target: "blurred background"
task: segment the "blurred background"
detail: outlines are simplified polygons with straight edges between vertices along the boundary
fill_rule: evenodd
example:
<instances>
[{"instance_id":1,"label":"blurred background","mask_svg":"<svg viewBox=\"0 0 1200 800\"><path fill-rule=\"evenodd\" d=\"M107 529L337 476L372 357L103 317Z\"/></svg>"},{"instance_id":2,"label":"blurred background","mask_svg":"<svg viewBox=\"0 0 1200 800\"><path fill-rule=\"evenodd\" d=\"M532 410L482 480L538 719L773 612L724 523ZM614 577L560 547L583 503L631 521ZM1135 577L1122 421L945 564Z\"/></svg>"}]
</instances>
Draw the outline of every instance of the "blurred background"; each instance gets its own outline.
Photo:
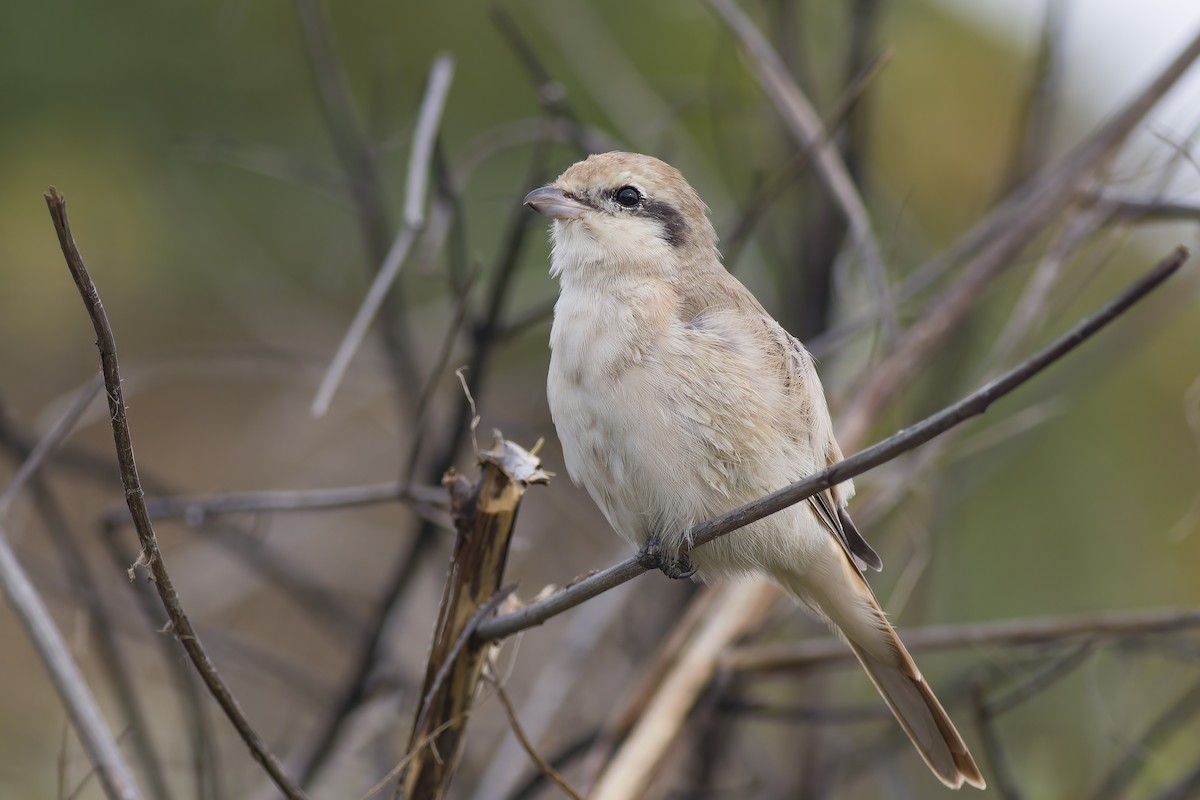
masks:
<instances>
[{"instance_id":1,"label":"blurred background","mask_svg":"<svg viewBox=\"0 0 1200 800\"><path fill-rule=\"evenodd\" d=\"M435 487L444 468L474 469L457 367L473 390L482 424L527 447L545 437L544 464L559 477L526 495L507 572L523 599L628 554L583 493L568 481L543 395L551 301L546 222L520 209L520 199L592 149L651 152L680 168L709 204L730 268L817 354L836 417L854 403L869 373L963 270L953 247L1012 191L1035 180L1139 91L1200 29L1200 12L1189 3L953 2L743 3L828 127L867 206L895 305L879 314L875 282L835 203L753 76L754 63L707 4L516 0L498 5L226 1L218 4L0 4L0 487L97 371L94 336L62 259L41 193L53 184L67 197L74 231L115 328L138 463L151 497L411 483L422 502L385 501L334 509L216 513L198 501L157 524L165 560L191 618L258 730L319 798L360 798L400 760L413 715L452 539ZM951 435L860 478L856 517L888 567L871 582L901 632L926 625L1195 607L1200 601L1200 323L1195 265L1075 355ZM150 797L275 797L264 776L191 673L142 577L126 577L138 548L123 508L106 410L97 402L7 515L3 527L56 618ZM979 758L997 797L1200 797L1200 637L1182 632L1072 639L1031 648L977 645L917 657ZM965 319L846 449L855 450L953 401L1067 328L1180 243L1196 246L1200 69L1191 72L985 289ZM928 797L940 793L856 668L729 678L707 695L648 797ZM697 588L649 574L505 645L502 674L533 740L583 787L597 759L593 741L686 609ZM0 796L102 797L43 668L7 606L0 616ZM309 412L318 384L404 218L409 155L430 65L440 53L454 60L421 226L399 282L322 418ZM554 787L521 788L534 772L495 702L480 701L451 796L476 799L561 796ZM758 624L751 643L784 643L827 634L785 601Z\"/></svg>"}]
</instances>

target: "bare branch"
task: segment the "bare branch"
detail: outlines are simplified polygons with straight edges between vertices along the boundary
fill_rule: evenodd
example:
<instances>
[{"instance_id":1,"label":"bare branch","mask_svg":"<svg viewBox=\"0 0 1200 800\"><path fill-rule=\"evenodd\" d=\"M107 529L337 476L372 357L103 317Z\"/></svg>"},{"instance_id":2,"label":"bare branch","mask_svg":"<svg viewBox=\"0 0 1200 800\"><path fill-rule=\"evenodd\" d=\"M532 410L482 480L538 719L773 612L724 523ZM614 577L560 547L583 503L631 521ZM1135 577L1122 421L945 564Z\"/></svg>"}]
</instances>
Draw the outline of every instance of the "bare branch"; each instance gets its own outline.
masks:
<instances>
[{"instance_id":1,"label":"bare branch","mask_svg":"<svg viewBox=\"0 0 1200 800\"><path fill-rule=\"evenodd\" d=\"M50 452L65 438L98 390L100 383L94 380L77 398L67 413L60 418L25 461L0 497L0 586L48 672L106 795L112 800L138 800L141 794L100 709L45 604L25 572L12 549L3 526L3 518L12 500Z\"/></svg>"},{"instance_id":2,"label":"bare branch","mask_svg":"<svg viewBox=\"0 0 1200 800\"><path fill-rule=\"evenodd\" d=\"M929 301L928 312L899 339L890 355L872 369L841 420L841 433L846 440L862 440L870 424L934 351L966 317L992 279L1012 263L1015 256L1073 200L1085 179L1127 136L1200 55L1200 33L1159 74L1111 120L1068 154L1057 167L1044 169L1030 183L1012 195L995 213L962 237L953 249L957 252L979 252L963 270L961 278Z\"/></svg>"},{"instance_id":3,"label":"bare branch","mask_svg":"<svg viewBox=\"0 0 1200 800\"><path fill-rule=\"evenodd\" d=\"M989 781L1002 800L1022 800L1023 797L996 729L994 717L987 708L987 699L982 687L977 685L972 696L977 730L988 760L989 769Z\"/></svg>"},{"instance_id":4,"label":"bare branch","mask_svg":"<svg viewBox=\"0 0 1200 800\"><path fill-rule=\"evenodd\" d=\"M1200 222L1200 205L1182 202L1175 202L1151 198L1132 197L1112 192L1103 192L1093 195L1091 199L1106 206L1113 217L1120 219L1127 219L1139 221L1177 221Z\"/></svg>"},{"instance_id":5,"label":"bare branch","mask_svg":"<svg viewBox=\"0 0 1200 800\"><path fill-rule=\"evenodd\" d=\"M143 491L135 462L113 332L95 286L73 239L67 218L65 199L52 186L45 196L67 265L80 293L96 334L118 460L127 501L142 550L142 561L153 577L153 582L171 621L173 631L211 692L249 748L253 756L265 769L285 796L291 800L307 800L306 793L287 776L278 760L250 724L236 699L207 655L181 604L163 560L152 523L146 510Z\"/></svg>"},{"instance_id":6,"label":"bare branch","mask_svg":"<svg viewBox=\"0 0 1200 800\"><path fill-rule=\"evenodd\" d=\"M659 689L649 699L649 704L589 795L592 800L633 800L644 796L657 765L691 710L698 695L711 680L723 645L745 634L747 626L762 616L772 598L763 595L755 583L742 583L734 586L721 605L713 609L700 623L695 635L689 638Z\"/></svg>"},{"instance_id":7,"label":"bare branch","mask_svg":"<svg viewBox=\"0 0 1200 800\"><path fill-rule=\"evenodd\" d=\"M98 577L87 557L88 546L75 535L50 482L35 475L29 485L36 511L42 519L47 537L58 555L66 587L75 599L80 612L86 615L90 641L94 643L95 656L105 675L120 714L126 722L125 732L143 771L147 796L168 800L174 795L169 788L159 747L145 710L144 698L139 695L139 673L120 641L117 621L112 612L110 600L103 591L104 579ZM129 561L106 576L121 575ZM204 785L200 773L196 771L197 786Z\"/></svg>"},{"instance_id":8,"label":"bare branch","mask_svg":"<svg viewBox=\"0 0 1200 800\"><path fill-rule=\"evenodd\" d=\"M1045 4L1042 25L1033 72L1025 101L1019 109L1019 126L1022 132L1018 139L1008 170L1005 189L1006 193L1024 182L1044 164L1050 145L1055 113L1060 104L1058 96L1063 74L1063 47L1065 36L1068 5L1064 0L1051 0Z\"/></svg>"},{"instance_id":9,"label":"bare branch","mask_svg":"<svg viewBox=\"0 0 1200 800\"><path fill-rule=\"evenodd\" d=\"M683 538L697 547L803 500L822 490L846 481L921 445L966 420L985 412L990 405L1033 377L1096 333L1175 273L1187 261L1188 251L1181 246L1102 308L1030 358L964 398L923 420L809 477L691 528ZM550 618L635 577L645 571L634 557L607 568L543 600L518 611L484 622L478 632L482 640L498 639L543 623Z\"/></svg>"},{"instance_id":10,"label":"bare branch","mask_svg":"<svg viewBox=\"0 0 1200 800\"><path fill-rule=\"evenodd\" d=\"M521 724L516 711L506 691L499 681L493 681L497 696L503 707L510 723L511 729L530 759L541 772L573 800L582 800L581 796L570 785L562 775L541 756L527 737Z\"/></svg>"},{"instance_id":11,"label":"bare branch","mask_svg":"<svg viewBox=\"0 0 1200 800\"><path fill-rule=\"evenodd\" d=\"M1125 791L1149 759L1165 741L1194 720L1200 713L1200 681L1190 687L1160 714L1141 736L1134 743L1107 775L1096 792L1094 800L1114 800L1125 795Z\"/></svg>"},{"instance_id":12,"label":"bare branch","mask_svg":"<svg viewBox=\"0 0 1200 800\"><path fill-rule=\"evenodd\" d=\"M1108 638L1171 633L1200 627L1200 610L1169 609L1137 612L1118 612L1005 620L997 622L911 628L904 631L904 642L911 653L932 652L994 646L1043 644L1081 636ZM748 646L728 651L723 660L723 667L731 670L750 672L773 672L798 670L853 660L853 655L840 640L828 637L789 645L773 646Z\"/></svg>"},{"instance_id":13,"label":"bare branch","mask_svg":"<svg viewBox=\"0 0 1200 800\"><path fill-rule=\"evenodd\" d=\"M454 70L453 58L443 54L433 61L411 151L408 172L404 221L391 246L321 383L311 409L313 416L320 417L325 414L347 368L405 263L410 249L425 220L424 206L435 139Z\"/></svg>"},{"instance_id":14,"label":"bare branch","mask_svg":"<svg viewBox=\"0 0 1200 800\"><path fill-rule=\"evenodd\" d=\"M867 209L835 145L825 134L824 128L815 110L792 79L783 63L762 34L732 0L709 0L709 4L734 35L749 59L758 81L802 149L814 148L814 166L845 215L856 246L863 256L870 286L884 313L883 319L890 333L898 330L894 304L881 249L875 237Z\"/></svg>"},{"instance_id":15,"label":"bare branch","mask_svg":"<svg viewBox=\"0 0 1200 800\"><path fill-rule=\"evenodd\" d=\"M384 175L379 167L376 150L360 123L339 56L323 0L296 0L296 7L305 51L321 107L335 150L343 165L344 179L355 208L369 263L377 266L387 260L393 234ZM392 295L396 302L382 304L384 322L381 332L394 377L402 395L415 383L417 360L402 311L404 303L399 288Z\"/></svg>"},{"instance_id":16,"label":"bare branch","mask_svg":"<svg viewBox=\"0 0 1200 800\"><path fill-rule=\"evenodd\" d=\"M146 499L147 512L151 519L183 517L192 525L199 524L209 515L243 512L259 512L334 509L391 502L417 503L442 508L446 503L444 491L430 486L405 487L398 481L382 483L300 490L278 490L235 492L206 495L183 495ZM128 518L126 511L114 509L105 515L104 520L107 524L126 522Z\"/></svg>"},{"instance_id":17,"label":"bare branch","mask_svg":"<svg viewBox=\"0 0 1200 800\"><path fill-rule=\"evenodd\" d=\"M846 88L822 124L821 138L807 144L791 155L787 163L767 177L752 197L743 204L736 219L730 227L730 233L720 236L723 261L731 271L735 266L743 248L755 226L770 206L794 180L810 165L815 149L824 145L842 127L870 85L890 60L891 52L884 51L870 60Z\"/></svg>"},{"instance_id":18,"label":"bare branch","mask_svg":"<svg viewBox=\"0 0 1200 800\"><path fill-rule=\"evenodd\" d=\"M41 465L45 458L55 450L69 434L85 410L96 396L103 384L101 377L97 374L76 397L67 411L54 424L28 455L0 496L0 519L4 518L14 500Z\"/></svg>"},{"instance_id":19,"label":"bare branch","mask_svg":"<svg viewBox=\"0 0 1200 800\"><path fill-rule=\"evenodd\" d=\"M422 688L422 702L413 723L408 751L418 750L395 795L410 800L442 799L462 753L467 711L475 698L490 647L475 640L474 633L481 621L495 611L501 601L516 588L500 588L517 513L526 487L550 480L533 454L498 436L492 451L479 454L482 467L480 479L473 483L451 469L444 479L450 492L457 535L449 573L446 578ZM427 746L422 743L431 729L440 728L450 719L462 721L448 728Z\"/></svg>"}]
</instances>

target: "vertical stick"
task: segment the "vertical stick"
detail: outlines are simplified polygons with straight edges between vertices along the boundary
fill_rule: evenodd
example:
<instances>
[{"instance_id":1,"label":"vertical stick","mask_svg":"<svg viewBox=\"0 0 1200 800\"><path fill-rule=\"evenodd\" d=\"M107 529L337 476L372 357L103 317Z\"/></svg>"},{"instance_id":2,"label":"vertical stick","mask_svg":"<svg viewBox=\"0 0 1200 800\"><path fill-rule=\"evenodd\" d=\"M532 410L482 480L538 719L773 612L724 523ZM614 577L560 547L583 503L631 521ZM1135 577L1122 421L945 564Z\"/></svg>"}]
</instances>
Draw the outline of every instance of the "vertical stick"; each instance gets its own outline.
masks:
<instances>
[{"instance_id":1,"label":"vertical stick","mask_svg":"<svg viewBox=\"0 0 1200 800\"><path fill-rule=\"evenodd\" d=\"M471 639L476 626L508 594L500 589L517 511L526 486L549 481L535 456L514 444L499 438L492 450L481 455L482 473L476 484L450 470L444 481L451 494L451 509L457 530L454 553L444 590L422 690L422 702L415 719L408 748L409 766L395 796L404 800L432 800L443 797L461 754L468 714L478 686L489 645Z\"/></svg>"}]
</instances>

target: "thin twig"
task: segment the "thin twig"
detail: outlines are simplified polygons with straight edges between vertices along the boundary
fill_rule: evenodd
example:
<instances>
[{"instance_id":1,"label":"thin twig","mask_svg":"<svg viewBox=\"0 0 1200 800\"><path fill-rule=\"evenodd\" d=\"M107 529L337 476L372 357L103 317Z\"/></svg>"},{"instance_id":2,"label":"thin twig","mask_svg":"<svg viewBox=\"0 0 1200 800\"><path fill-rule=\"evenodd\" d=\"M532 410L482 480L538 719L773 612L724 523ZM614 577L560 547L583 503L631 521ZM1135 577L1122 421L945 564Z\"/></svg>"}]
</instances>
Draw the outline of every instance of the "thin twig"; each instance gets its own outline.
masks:
<instances>
[{"instance_id":1,"label":"thin twig","mask_svg":"<svg viewBox=\"0 0 1200 800\"><path fill-rule=\"evenodd\" d=\"M1050 146L1055 112L1060 106L1058 97L1063 71L1063 43L1065 38L1068 3L1063 0L1050 0L1045 5L1040 37L1032 75L1025 100L1019 110L1019 127L1022 133L1018 140L1007 171L1005 192L1011 191L1025 181L1043 166Z\"/></svg>"},{"instance_id":2,"label":"thin twig","mask_svg":"<svg viewBox=\"0 0 1200 800\"><path fill-rule=\"evenodd\" d=\"M63 443L103 386L102 376L98 373L77 395L68 409L36 444L25 452L24 460L4 491L0 493L0 521L4 518L14 499L26 485L30 486L39 512L45 520L52 540L64 564L69 583L79 594L81 604L89 613L95 625L98 654L111 682L118 701L129 719L133 742L142 759L152 796L165 799L169 794L162 768L141 707L132 685L129 667L116 643L116 636L93 574L73 541L66 522L47 485L36 476L37 470Z\"/></svg>"},{"instance_id":3,"label":"thin twig","mask_svg":"<svg viewBox=\"0 0 1200 800\"><path fill-rule=\"evenodd\" d=\"M342 162L347 186L356 211L369 263L379 265L386 260L393 235L386 189L386 180L379 166L377 154L359 119L339 56L323 0L295 0L304 48L322 110L337 154ZM381 332L394 377L402 397L414 387L417 361L408 329L401 284L392 295L393 302L384 304Z\"/></svg>"},{"instance_id":4,"label":"thin twig","mask_svg":"<svg viewBox=\"0 0 1200 800\"><path fill-rule=\"evenodd\" d=\"M192 525L198 525L211 515L241 512L259 512L333 509L390 502L410 502L443 508L446 503L444 490L426 486L414 486L406 489L399 481L382 483L300 490L274 490L220 493L208 495L183 495L146 499L147 512L151 519L182 517ZM119 523L128 520L126 511L113 509L104 516L105 523Z\"/></svg>"},{"instance_id":5,"label":"thin twig","mask_svg":"<svg viewBox=\"0 0 1200 800\"><path fill-rule=\"evenodd\" d=\"M271 178L314 191L339 203L346 204L349 199L345 195L343 175L337 170L281 148L223 139L208 141L199 140L183 145L180 149L184 155L195 159L224 164L255 174Z\"/></svg>"},{"instance_id":6,"label":"thin twig","mask_svg":"<svg viewBox=\"0 0 1200 800\"><path fill-rule=\"evenodd\" d=\"M976 685L972 695L977 730L988 760L989 772L989 783L1003 800L1021 800L1024 796L1017 783L995 725L994 715L989 711L986 693L981 685Z\"/></svg>"},{"instance_id":7,"label":"thin twig","mask_svg":"<svg viewBox=\"0 0 1200 800\"><path fill-rule=\"evenodd\" d=\"M158 651L162 664L174 683L184 726L189 732L193 741L191 763L199 798L224 798L222 783L224 774L220 767L216 737L207 713L207 705L198 677L178 655L178 649L170 638L156 634L169 622L150 582L134 581L126 583L144 620L145 625L137 625L136 629L138 633L155 632L149 643ZM116 575L125 572L137 557L118 535L119 525L101 524L98 539L105 550ZM211 643L215 652L219 652L219 642ZM135 625L132 619L119 618L130 625Z\"/></svg>"},{"instance_id":8,"label":"thin twig","mask_svg":"<svg viewBox=\"0 0 1200 800\"><path fill-rule=\"evenodd\" d=\"M449 55L441 55L435 60L431 69L410 153L403 224L393 242L321 383L311 409L314 417L324 416L349 365L405 263L410 249L425 220L424 206L435 139L454 70L454 61Z\"/></svg>"},{"instance_id":9,"label":"thin twig","mask_svg":"<svg viewBox=\"0 0 1200 800\"><path fill-rule=\"evenodd\" d=\"M989 716L997 716L1007 712L1042 693L1077 668L1096 651L1099 643L1097 639L1085 638L1081 643L1037 671L1022 682L993 698L987 700L985 710Z\"/></svg>"},{"instance_id":10,"label":"thin twig","mask_svg":"<svg viewBox=\"0 0 1200 800\"><path fill-rule=\"evenodd\" d=\"M822 123L822 134L820 138L807 144L791 155L785 165L772 171L748 200L742 204L737 217L730 227L730 233L721 236L723 261L731 270L735 266L744 245L756 225L765 215L769 207L783 192L811 163L815 148L823 146L842 127L867 89L891 58L890 52L884 51L875 56L852 81Z\"/></svg>"},{"instance_id":11,"label":"thin twig","mask_svg":"<svg viewBox=\"0 0 1200 800\"><path fill-rule=\"evenodd\" d=\"M593 730L571 740L561 747L547 762L559 769L563 769L572 762L585 755L588 751L597 741L600 735L599 731ZM512 792L505 796L505 800L528 800L538 795L540 789L546 778L545 774L540 771L536 771Z\"/></svg>"},{"instance_id":12,"label":"thin twig","mask_svg":"<svg viewBox=\"0 0 1200 800\"><path fill-rule=\"evenodd\" d=\"M757 79L801 148L815 147L814 166L844 214L857 247L864 258L869 284L882 309L885 327L891 334L898 330L892 293L881 249L875 237L866 207L835 145L826 137L819 116L793 80L778 55L748 17L730 0L709 0L709 4L737 39L750 61Z\"/></svg>"},{"instance_id":13,"label":"thin twig","mask_svg":"<svg viewBox=\"0 0 1200 800\"><path fill-rule=\"evenodd\" d=\"M49 454L54 452L71 431L104 384L101 377L97 374L76 397L66 412L56 421L45 435L29 453L5 488L0 494L0 519L4 518L12 503Z\"/></svg>"},{"instance_id":14,"label":"thin twig","mask_svg":"<svg viewBox=\"0 0 1200 800\"><path fill-rule=\"evenodd\" d=\"M974 648L1019 645L1038 645L1076 637L1111 638L1171 633L1200 627L1200 610L1167 609L1135 612L1115 612L1062 616L1011 619L996 622L911 628L904 631L904 642L911 653L936 652ZM828 636L791 645L771 646L748 646L731 650L723 657L722 668L738 671L762 672L791 671L853 661L853 655L841 640Z\"/></svg>"},{"instance_id":15,"label":"thin twig","mask_svg":"<svg viewBox=\"0 0 1200 800\"><path fill-rule=\"evenodd\" d=\"M82 393L70 409L34 449L0 498L0 586L48 672L106 795L112 800L138 800L141 794L100 709L46 606L13 552L3 525L4 512L22 486L33 474L46 455L67 435L96 392L92 389Z\"/></svg>"},{"instance_id":16,"label":"thin twig","mask_svg":"<svg viewBox=\"0 0 1200 800\"><path fill-rule=\"evenodd\" d=\"M515 584L500 589L475 611L464 627L435 676L424 696L422 704L413 729L418 729L430 711L430 704L446 679L457 658L477 630L480 622L497 609L502 602L517 589Z\"/></svg>"},{"instance_id":17,"label":"thin twig","mask_svg":"<svg viewBox=\"0 0 1200 800\"><path fill-rule=\"evenodd\" d=\"M1134 197L1108 191L1092 194L1088 199L1106 206L1113 218L1143 221L1184 221L1195 222L1200 221L1200 205L1183 202L1176 202L1146 197Z\"/></svg>"},{"instance_id":18,"label":"thin twig","mask_svg":"<svg viewBox=\"0 0 1200 800\"><path fill-rule=\"evenodd\" d=\"M493 684L496 690L497 696L509 720L511 729L530 759L541 772L573 800L583 800L580 794L573 789L563 776L549 763L543 759L531 742L527 738L516 711L505 689L498 680L493 680Z\"/></svg>"},{"instance_id":19,"label":"thin twig","mask_svg":"<svg viewBox=\"0 0 1200 800\"><path fill-rule=\"evenodd\" d=\"M65 259L95 330L107 394L113 434L126 497L142 551L141 560L153 577L154 585L171 621L173 631L211 692L255 758L265 769L285 796L292 800L307 799L305 793L285 773L279 761L251 725L234 696L207 655L181 604L163 560L152 524L148 514L134 456L113 332L97 290L72 237L67 217L65 199L51 186L46 198Z\"/></svg>"},{"instance_id":20,"label":"thin twig","mask_svg":"<svg viewBox=\"0 0 1200 800\"><path fill-rule=\"evenodd\" d=\"M492 21L537 87L538 98L543 107L559 120L569 124L565 129L579 152L585 154L603 151L596 148L600 141L581 124L579 117L570 104L562 84L555 80L520 27L503 2L492 2L489 7L489 15Z\"/></svg>"},{"instance_id":21,"label":"thin twig","mask_svg":"<svg viewBox=\"0 0 1200 800\"><path fill-rule=\"evenodd\" d=\"M102 580L98 578L85 555L87 550L74 534L53 491L50 483L35 476L30 483L34 503L44 522L46 532L62 563L65 582L77 600L78 607L86 616L97 659L103 669L120 712L126 720L129 739L144 773L147 794L159 800L170 800L172 793L169 789L162 759L137 686L138 674L120 645L116 622L111 611L109 602L102 591Z\"/></svg>"},{"instance_id":22,"label":"thin twig","mask_svg":"<svg viewBox=\"0 0 1200 800\"><path fill-rule=\"evenodd\" d=\"M1161 745L1169 738L1200 715L1200 681L1190 687L1158 716L1105 777L1095 794L1095 800L1113 800L1124 795L1127 788Z\"/></svg>"},{"instance_id":23,"label":"thin twig","mask_svg":"<svg viewBox=\"0 0 1200 800\"><path fill-rule=\"evenodd\" d=\"M1096 333L1175 273L1187 261L1188 251L1180 247L1099 310L1030 358L957 402L913 425L809 477L691 528L683 537L696 547L797 503L822 490L843 482L915 448L970 418L984 413L991 404L1020 386ZM645 571L633 557L607 568L539 602L520 610L486 622L480 626L479 636L487 640L505 637L542 623L554 616L631 579Z\"/></svg>"},{"instance_id":24,"label":"thin twig","mask_svg":"<svg viewBox=\"0 0 1200 800\"><path fill-rule=\"evenodd\" d=\"M921 365L969 315L981 293L1056 216L1075 197L1085 179L1125 138L1200 56L1200 33L1187 46L1136 96L1112 120L1091 135L1062 160L1057 167L1042 169L1031 182L1010 196L1001 207L961 238L952 249L953 253L978 252L962 271L960 278L929 301L928 312L899 339L890 354L869 372L862 386L854 392L854 400L841 418L841 435L853 441L862 438L879 413L903 387L907 386Z\"/></svg>"}]
</instances>

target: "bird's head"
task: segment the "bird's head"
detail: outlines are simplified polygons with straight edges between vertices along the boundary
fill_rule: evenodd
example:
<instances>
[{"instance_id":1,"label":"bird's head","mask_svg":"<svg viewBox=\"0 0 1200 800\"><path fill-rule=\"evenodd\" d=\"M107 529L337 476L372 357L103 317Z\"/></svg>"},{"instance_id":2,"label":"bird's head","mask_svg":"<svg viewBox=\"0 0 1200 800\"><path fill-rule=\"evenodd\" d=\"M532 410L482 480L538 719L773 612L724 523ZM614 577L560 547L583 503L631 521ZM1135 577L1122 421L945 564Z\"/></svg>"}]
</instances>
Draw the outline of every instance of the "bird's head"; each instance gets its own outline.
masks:
<instances>
[{"instance_id":1,"label":"bird's head","mask_svg":"<svg viewBox=\"0 0 1200 800\"><path fill-rule=\"evenodd\" d=\"M553 184L529 192L523 203L555 221L552 233L554 244L553 271L565 275L578 271L676 270L685 265L717 262L716 234L707 216L707 208L679 171L657 158L619 151L594 155L569 167Z\"/></svg>"}]
</instances>

